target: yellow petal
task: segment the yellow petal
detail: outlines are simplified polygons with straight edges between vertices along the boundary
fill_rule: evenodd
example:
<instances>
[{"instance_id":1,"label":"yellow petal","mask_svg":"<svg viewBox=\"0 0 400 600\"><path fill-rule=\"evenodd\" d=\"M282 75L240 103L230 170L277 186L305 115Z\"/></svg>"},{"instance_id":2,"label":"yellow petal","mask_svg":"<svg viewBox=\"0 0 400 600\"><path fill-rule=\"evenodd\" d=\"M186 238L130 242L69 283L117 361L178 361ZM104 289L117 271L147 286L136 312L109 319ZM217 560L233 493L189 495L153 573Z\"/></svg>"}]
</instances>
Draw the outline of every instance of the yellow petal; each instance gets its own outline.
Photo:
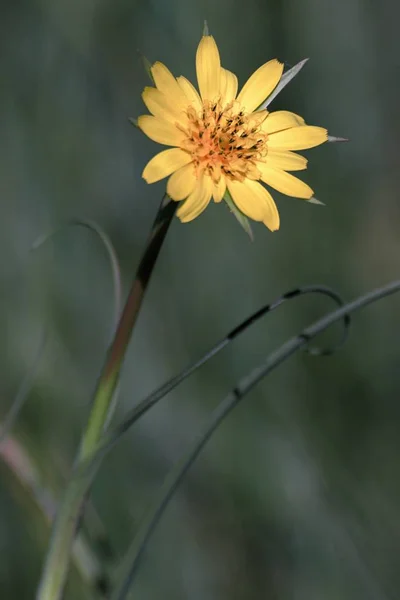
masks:
<instances>
[{"instance_id":1,"label":"yellow petal","mask_svg":"<svg viewBox=\"0 0 400 600\"><path fill-rule=\"evenodd\" d=\"M180 75L177 79L178 84L184 93L190 105L194 107L196 110L200 110L202 106L201 99L197 91L190 81L184 77Z\"/></svg>"},{"instance_id":2,"label":"yellow petal","mask_svg":"<svg viewBox=\"0 0 400 600\"><path fill-rule=\"evenodd\" d=\"M235 74L221 67L221 78L220 85L221 103L223 107L233 101L236 97L238 88L238 80Z\"/></svg>"},{"instance_id":3,"label":"yellow petal","mask_svg":"<svg viewBox=\"0 0 400 600\"><path fill-rule=\"evenodd\" d=\"M292 175L281 170L270 167L265 164L260 164L261 178L263 182L280 192L289 196L308 199L312 197L314 193L310 186Z\"/></svg>"},{"instance_id":4,"label":"yellow petal","mask_svg":"<svg viewBox=\"0 0 400 600\"><path fill-rule=\"evenodd\" d=\"M207 35L202 37L197 50L196 57L196 69L198 84L201 96L203 100L208 100L213 101L220 95L220 76L221 72L220 63L220 58L217 46L212 36Z\"/></svg>"},{"instance_id":5,"label":"yellow petal","mask_svg":"<svg viewBox=\"0 0 400 600\"><path fill-rule=\"evenodd\" d=\"M182 222L189 222L201 214L208 205L211 199L212 189L212 182L210 176L203 174L199 179L195 188L183 204L178 208L177 215Z\"/></svg>"},{"instance_id":6,"label":"yellow petal","mask_svg":"<svg viewBox=\"0 0 400 600\"><path fill-rule=\"evenodd\" d=\"M175 78L166 66L160 62L156 62L151 66L151 71L156 87L168 97L173 102L183 108L187 107L188 103L187 98Z\"/></svg>"},{"instance_id":7,"label":"yellow petal","mask_svg":"<svg viewBox=\"0 0 400 600\"><path fill-rule=\"evenodd\" d=\"M198 181L195 172L193 164L189 163L172 174L167 183L167 193L174 201L180 201L188 197L194 189Z\"/></svg>"},{"instance_id":8,"label":"yellow petal","mask_svg":"<svg viewBox=\"0 0 400 600\"><path fill-rule=\"evenodd\" d=\"M303 170L307 168L308 160L304 157L300 155L293 152L268 149L268 153L265 162L269 166L287 171L294 171Z\"/></svg>"},{"instance_id":9,"label":"yellow petal","mask_svg":"<svg viewBox=\"0 0 400 600\"><path fill-rule=\"evenodd\" d=\"M232 198L239 209L246 215L254 220L263 222L272 231L279 229L279 214L277 208L273 199L269 192L258 182L250 180L245 180L244 182L229 180L228 178L227 186Z\"/></svg>"},{"instance_id":10,"label":"yellow petal","mask_svg":"<svg viewBox=\"0 0 400 600\"><path fill-rule=\"evenodd\" d=\"M163 93L156 88L152 87L145 87L142 96L144 102L149 111L156 117L166 120L175 124L177 122L184 124L187 119L186 114L182 108L181 108Z\"/></svg>"},{"instance_id":11,"label":"yellow petal","mask_svg":"<svg viewBox=\"0 0 400 600\"><path fill-rule=\"evenodd\" d=\"M184 138L184 135L176 126L169 122L150 115L143 115L138 118L138 127L151 139L161 144L172 146L179 146Z\"/></svg>"},{"instance_id":12,"label":"yellow petal","mask_svg":"<svg viewBox=\"0 0 400 600\"><path fill-rule=\"evenodd\" d=\"M143 171L142 176L146 181L148 183L153 183L162 179L189 163L192 159L190 154L178 148L170 148L159 153L150 160Z\"/></svg>"},{"instance_id":13,"label":"yellow petal","mask_svg":"<svg viewBox=\"0 0 400 600\"><path fill-rule=\"evenodd\" d=\"M283 69L283 64L274 59L261 66L248 80L243 87L238 96L237 99L247 112L251 112L259 107L262 103L270 94L274 89L278 83L282 75Z\"/></svg>"},{"instance_id":14,"label":"yellow petal","mask_svg":"<svg viewBox=\"0 0 400 600\"><path fill-rule=\"evenodd\" d=\"M256 111L250 114L248 118L248 122L249 126L254 127L258 127L264 122L267 117L269 113L266 109Z\"/></svg>"},{"instance_id":15,"label":"yellow petal","mask_svg":"<svg viewBox=\"0 0 400 600\"><path fill-rule=\"evenodd\" d=\"M291 112L287 111L277 111L269 114L265 120L262 125L262 130L267 133L271 133L286 129L300 126L306 124L303 118Z\"/></svg>"},{"instance_id":16,"label":"yellow petal","mask_svg":"<svg viewBox=\"0 0 400 600\"><path fill-rule=\"evenodd\" d=\"M225 178L222 174L218 183L213 182L212 194L213 196L214 201L217 203L221 201L225 193L226 189L226 180Z\"/></svg>"},{"instance_id":17,"label":"yellow petal","mask_svg":"<svg viewBox=\"0 0 400 600\"><path fill-rule=\"evenodd\" d=\"M250 179L255 180L259 180L261 177L261 173L259 169L258 169L256 165L249 162L247 167L247 171L246 176Z\"/></svg>"},{"instance_id":18,"label":"yellow petal","mask_svg":"<svg viewBox=\"0 0 400 600\"><path fill-rule=\"evenodd\" d=\"M268 140L268 147L271 148L285 150L303 150L317 146L327 141L327 130L324 128L313 126L307 126L305 125L270 134Z\"/></svg>"}]
</instances>

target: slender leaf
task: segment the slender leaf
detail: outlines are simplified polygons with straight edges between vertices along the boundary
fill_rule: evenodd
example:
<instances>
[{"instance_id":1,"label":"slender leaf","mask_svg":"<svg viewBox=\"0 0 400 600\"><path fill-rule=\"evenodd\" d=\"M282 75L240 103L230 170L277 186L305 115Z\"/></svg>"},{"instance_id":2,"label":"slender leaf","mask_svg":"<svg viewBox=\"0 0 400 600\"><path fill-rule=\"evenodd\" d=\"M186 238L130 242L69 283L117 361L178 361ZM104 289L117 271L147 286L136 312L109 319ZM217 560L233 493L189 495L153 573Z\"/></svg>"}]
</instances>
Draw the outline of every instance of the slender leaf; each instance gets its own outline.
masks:
<instances>
[{"instance_id":1,"label":"slender leaf","mask_svg":"<svg viewBox=\"0 0 400 600\"><path fill-rule=\"evenodd\" d=\"M383 298L400 291L400 279L378 289L368 293L326 315L283 344L279 349L269 355L262 364L252 370L247 376L242 378L234 388L220 403L214 410L192 444L172 469L166 479L158 495L150 506L146 515L121 566L116 587L111 596L111 600L126 600L138 569L140 559L151 535L182 480L210 438L224 420L246 395L265 377L320 333L324 331L332 324L342 319L348 319L349 314Z\"/></svg>"},{"instance_id":2,"label":"slender leaf","mask_svg":"<svg viewBox=\"0 0 400 600\"><path fill-rule=\"evenodd\" d=\"M112 332L115 329L121 312L122 302L122 288L120 267L116 251L109 237L97 223L91 220L79 219L72 219L71 221L43 235L36 239L31 248L32 250L36 250L56 235L68 227L75 226L83 227L95 233L102 243L107 252L112 274L114 295L114 315L112 327Z\"/></svg>"}]
</instances>

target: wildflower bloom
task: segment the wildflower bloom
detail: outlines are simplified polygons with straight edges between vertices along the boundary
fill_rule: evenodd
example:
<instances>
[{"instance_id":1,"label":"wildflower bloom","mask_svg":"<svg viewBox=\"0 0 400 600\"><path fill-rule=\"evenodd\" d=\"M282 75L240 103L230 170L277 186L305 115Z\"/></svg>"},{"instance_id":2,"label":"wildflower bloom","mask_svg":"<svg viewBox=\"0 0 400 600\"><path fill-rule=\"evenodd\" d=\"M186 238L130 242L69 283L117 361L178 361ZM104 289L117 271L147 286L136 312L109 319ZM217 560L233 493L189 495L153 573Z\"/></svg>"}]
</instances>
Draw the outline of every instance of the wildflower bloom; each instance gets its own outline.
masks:
<instances>
[{"instance_id":1,"label":"wildflower bloom","mask_svg":"<svg viewBox=\"0 0 400 600\"><path fill-rule=\"evenodd\" d=\"M167 193L174 201L183 201L176 213L183 223L200 216L211 200L219 203L228 191L239 211L254 220L262 222L272 231L279 229L279 213L271 195L261 182L287 195L309 200L313 198L313 189L288 172L306 169L307 159L294 152L319 145L328 140L326 129L307 125L302 117L287 111L269 112L261 106L276 87L282 77L283 65L275 59L263 64L249 79L238 94L238 78L231 72L221 67L218 49L213 37L205 34L199 44L196 56L196 68L199 91L184 77L175 78L163 63L157 62L150 69L156 87L146 87L141 97L151 114L138 117L138 127L150 138L158 143L174 147L163 151L152 158L143 171L143 177L150 184L168 176Z\"/></svg>"}]
</instances>

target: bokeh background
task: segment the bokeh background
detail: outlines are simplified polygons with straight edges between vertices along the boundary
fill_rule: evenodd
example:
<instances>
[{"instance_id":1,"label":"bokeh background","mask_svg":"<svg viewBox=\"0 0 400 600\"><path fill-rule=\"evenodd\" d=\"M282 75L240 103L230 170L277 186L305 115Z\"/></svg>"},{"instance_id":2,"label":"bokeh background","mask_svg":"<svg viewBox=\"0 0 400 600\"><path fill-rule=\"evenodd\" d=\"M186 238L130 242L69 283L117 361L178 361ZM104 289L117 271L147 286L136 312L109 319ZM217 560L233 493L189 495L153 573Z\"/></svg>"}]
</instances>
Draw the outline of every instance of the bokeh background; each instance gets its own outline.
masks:
<instances>
[{"instance_id":1,"label":"bokeh background","mask_svg":"<svg viewBox=\"0 0 400 600\"><path fill-rule=\"evenodd\" d=\"M75 217L94 220L109 234L120 257L125 294L165 188L163 182L148 187L141 177L143 166L159 148L128 123L128 118L145 112L139 93L148 82L137 50L193 80L195 52L205 17L218 43L224 65L238 74L241 83L262 63L275 56L290 65L310 56L308 65L274 102L273 108L296 111L313 124L327 126L332 134L350 138L350 144L331 144L309 151L310 167L304 175L326 207L275 195L281 215L281 231L273 234L256 224L252 243L223 204L211 206L200 218L186 225L174 220L155 271L124 368L116 419L156 386L180 370L254 310L285 291L304 283L326 283L349 299L399 276L400 245L399 160L400 45L398 39L399 3L395 0L222 0L203 2L176 0L5 0L1 5L0 36L0 203L0 331L0 416L3 420L22 380L33 364L44 327L49 335L28 400L10 438L0 451L0 595L3 600L33 599L49 534L48 522L37 502L51 511L51 496L59 497L69 472L109 337L113 306L113 290L106 253L94 235L81 228L68 228L32 255L30 248L37 237ZM400 298L392 297L356 315L348 344L332 358L317 358L298 353L258 386L219 428L180 488L150 542L135 583L133 597L153 599L389 600L399 597L400 491L399 463L400 371ZM84 531L106 568L119 563L148 505L174 462L180 457L212 409L243 375L290 335L331 308L328 300L307 298L294 301L253 328L153 409L125 436L104 463L95 483ZM66 599L100 598L73 567Z\"/></svg>"}]
</instances>

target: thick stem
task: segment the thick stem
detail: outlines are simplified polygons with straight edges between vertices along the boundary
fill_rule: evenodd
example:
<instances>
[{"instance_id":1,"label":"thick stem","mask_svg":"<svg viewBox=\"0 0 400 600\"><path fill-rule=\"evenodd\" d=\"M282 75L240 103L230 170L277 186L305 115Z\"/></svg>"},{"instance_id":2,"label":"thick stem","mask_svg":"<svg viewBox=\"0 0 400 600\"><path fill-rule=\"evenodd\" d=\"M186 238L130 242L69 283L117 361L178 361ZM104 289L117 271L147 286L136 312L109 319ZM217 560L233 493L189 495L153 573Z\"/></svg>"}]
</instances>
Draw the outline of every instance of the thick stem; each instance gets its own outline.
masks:
<instances>
[{"instance_id":1,"label":"thick stem","mask_svg":"<svg viewBox=\"0 0 400 600\"><path fill-rule=\"evenodd\" d=\"M177 205L165 196L161 204L155 220L135 277L97 384L87 425L84 431L72 476L60 504L54 523L50 543L36 597L37 600L61 600L70 562L71 551L86 495L91 483L91 474L82 475L78 467L95 449L104 430L112 403L126 351L135 325L150 278Z\"/></svg>"}]
</instances>

